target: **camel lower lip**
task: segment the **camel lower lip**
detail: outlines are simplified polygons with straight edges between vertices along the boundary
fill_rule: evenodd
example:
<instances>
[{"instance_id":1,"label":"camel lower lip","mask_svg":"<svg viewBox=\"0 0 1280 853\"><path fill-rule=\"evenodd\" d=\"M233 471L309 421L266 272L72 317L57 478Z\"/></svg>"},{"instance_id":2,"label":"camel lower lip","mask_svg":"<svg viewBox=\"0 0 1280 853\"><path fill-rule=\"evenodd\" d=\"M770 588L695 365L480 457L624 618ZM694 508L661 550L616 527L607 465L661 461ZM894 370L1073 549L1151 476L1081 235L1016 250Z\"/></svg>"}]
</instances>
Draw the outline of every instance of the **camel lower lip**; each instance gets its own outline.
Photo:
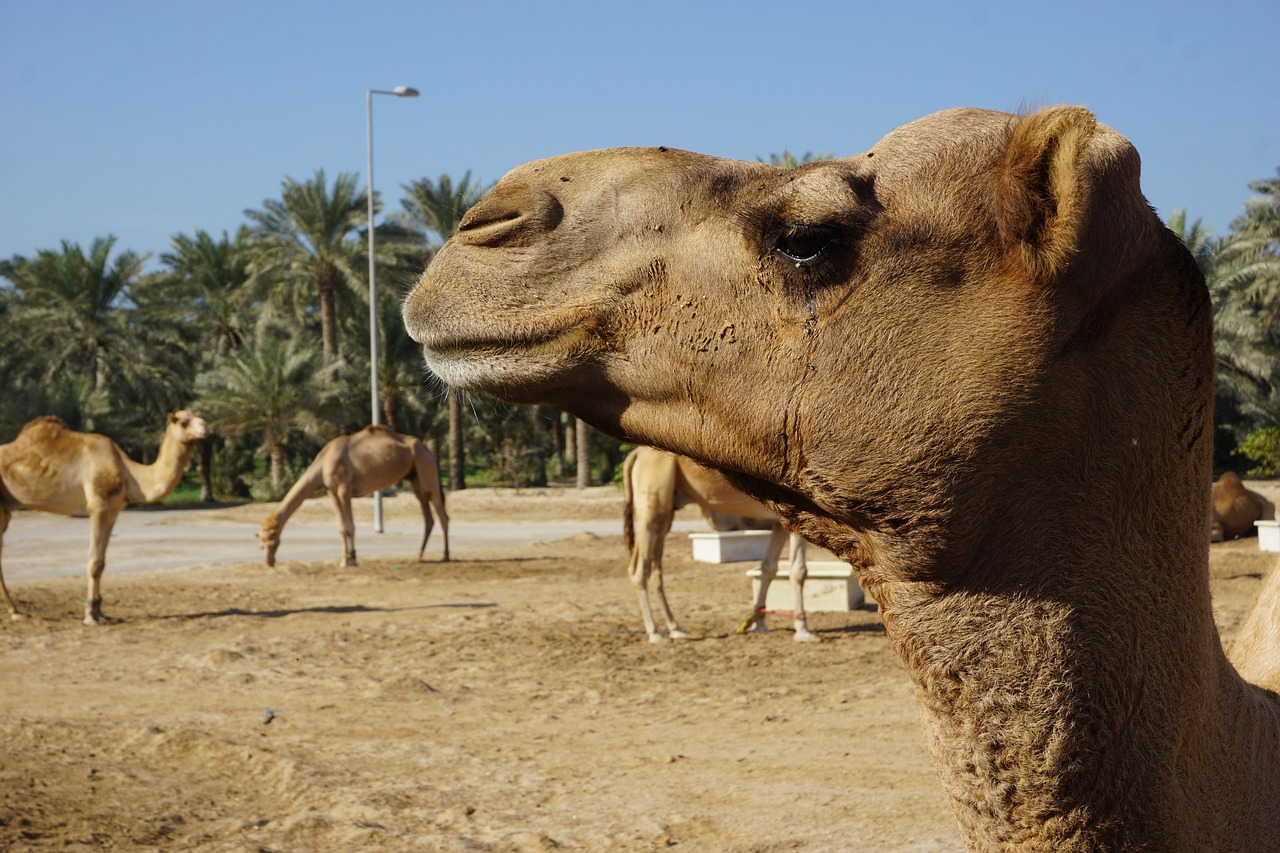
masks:
<instances>
[{"instance_id":1,"label":"camel lower lip","mask_svg":"<svg viewBox=\"0 0 1280 853\"><path fill-rule=\"evenodd\" d=\"M506 341L435 342L423 346L423 357L428 369L447 384L460 389L499 393L506 389L542 384L574 359L569 354L571 348L566 346L564 339L571 334L570 330L532 339L525 339L516 344Z\"/></svg>"}]
</instances>

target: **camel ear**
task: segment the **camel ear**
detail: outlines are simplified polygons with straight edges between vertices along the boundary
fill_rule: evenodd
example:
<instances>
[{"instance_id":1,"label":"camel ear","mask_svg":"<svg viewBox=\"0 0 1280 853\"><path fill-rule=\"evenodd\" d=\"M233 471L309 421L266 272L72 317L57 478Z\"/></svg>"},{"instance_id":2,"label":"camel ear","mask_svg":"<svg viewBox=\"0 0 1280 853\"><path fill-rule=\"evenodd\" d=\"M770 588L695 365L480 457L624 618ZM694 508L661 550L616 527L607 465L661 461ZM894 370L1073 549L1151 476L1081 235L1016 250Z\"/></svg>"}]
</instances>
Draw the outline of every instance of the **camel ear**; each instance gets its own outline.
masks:
<instances>
[{"instance_id":1,"label":"camel ear","mask_svg":"<svg viewBox=\"0 0 1280 853\"><path fill-rule=\"evenodd\" d=\"M998 176L995 194L995 213L1003 246L1011 260L1035 282L1048 282L1060 276L1077 250L1090 198L1088 147L1098 125L1093 113L1081 107L1066 106L1046 109L1021 118L1014 127Z\"/></svg>"}]
</instances>

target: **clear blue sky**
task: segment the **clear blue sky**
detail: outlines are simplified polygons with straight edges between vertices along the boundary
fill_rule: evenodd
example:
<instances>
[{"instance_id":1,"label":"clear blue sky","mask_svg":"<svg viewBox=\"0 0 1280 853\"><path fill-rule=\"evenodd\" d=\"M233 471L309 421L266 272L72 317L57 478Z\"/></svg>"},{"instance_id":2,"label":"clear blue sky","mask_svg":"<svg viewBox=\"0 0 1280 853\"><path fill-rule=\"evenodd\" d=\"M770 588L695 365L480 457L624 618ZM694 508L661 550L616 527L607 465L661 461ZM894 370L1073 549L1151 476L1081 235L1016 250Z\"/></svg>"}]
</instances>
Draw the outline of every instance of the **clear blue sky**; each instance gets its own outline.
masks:
<instances>
[{"instance_id":1,"label":"clear blue sky","mask_svg":"<svg viewBox=\"0 0 1280 853\"><path fill-rule=\"evenodd\" d=\"M1280 161L1280 70L1275 53L1280 2L955 2L607 2L371 2L0 0L0 259L114 233L119 247L159 255L177 232L235 230L245 210L278 196L282 179L353 170L366 180L365 89L411 85L424 92L417 100L375 97L375 185L397 210L400 184L445 173L493 181L519 162L569 151L624 145L666 145L748 160L784 150L857 154L895 126L938 109L962 105L1014 110L1028 104L1080 103L1135 142L1143 157L1145 193L1163 218L1180 206L1221 234L1243 207L1250 181L1273 176Z\"/></svg>"}]
</instances>

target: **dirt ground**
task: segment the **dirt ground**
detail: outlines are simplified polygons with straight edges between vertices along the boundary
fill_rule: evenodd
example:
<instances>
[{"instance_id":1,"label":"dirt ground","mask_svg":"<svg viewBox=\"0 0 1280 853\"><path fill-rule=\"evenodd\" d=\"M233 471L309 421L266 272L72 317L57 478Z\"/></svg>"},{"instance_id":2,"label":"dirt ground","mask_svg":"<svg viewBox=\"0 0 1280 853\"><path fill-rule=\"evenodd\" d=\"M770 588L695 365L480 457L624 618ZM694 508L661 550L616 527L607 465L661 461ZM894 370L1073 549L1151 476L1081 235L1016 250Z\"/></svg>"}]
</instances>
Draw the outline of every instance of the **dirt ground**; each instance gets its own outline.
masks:
<instances>
[{"instance_id":1,"label":"dirt ground","mask_svg":"<svg viewBox=\"0 0 1280 853\"><path fill-rule=\"evenodd\" d=\"M111 624L92 629L80 625L81 578L12 584L31 619L0 625L3 661L0 702L0 850L394 851L960 851L955 825L923 746L911 689L873 609L811 616L821 643L796 644L785 620L770 635L737 635L750 603L745 564L711 565L692 562L687 537L673 534L668 546L668 588L692 640L655 646L646 641L626 574L622 538L585 535L518 549L465 552L448 564L373 559L346 571L325 563L240 564L164 573L107 573L104 591ZM537 492L470 490L450 497L453 518L620 518L616 489ZM1250 539L1212 546L1214 610L1228 637L1275 559Z\"/></svg>"}]
</instances>

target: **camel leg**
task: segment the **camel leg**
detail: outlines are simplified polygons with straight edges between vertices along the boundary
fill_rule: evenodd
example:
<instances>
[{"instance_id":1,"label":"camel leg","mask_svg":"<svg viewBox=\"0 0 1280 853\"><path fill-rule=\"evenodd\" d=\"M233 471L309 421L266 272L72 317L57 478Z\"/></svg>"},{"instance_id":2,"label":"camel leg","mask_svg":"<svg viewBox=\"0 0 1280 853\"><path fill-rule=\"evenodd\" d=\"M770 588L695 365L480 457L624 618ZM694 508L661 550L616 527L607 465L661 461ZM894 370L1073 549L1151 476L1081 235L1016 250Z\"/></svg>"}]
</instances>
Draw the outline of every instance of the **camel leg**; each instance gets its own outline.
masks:
<instances>
[{"instance_id":1,"label":"camel leg","mask_svg":"<svg viewBox=\"0 0 1280 853\"><path fill-rule=\"evenodd\" d=\"M426 493L440 526L443 540L442 562L450 562L449 535L449 520L445 504L445 498L442 484L440 479L438 466L434 464L430 467L433 475ZM425 480L425 477L420 477L420 480Z\"/></svg>"},{"instance_id":2,"label":"camel leg","mask_svg":"<svg viewBox=\"0 0 1280 853\"><path fill-rule=\"evenodd\" d=\"M87 567L87 594L85 608L84 624L90 627L105 622L102 612L101 577L105 568L105 556L111 532L121 507L108 505L90 509L90 543Z\"/></svg>"},{"instance_id":3,"label":"camel leg","mask_svg":"<svg viewBox=\"0 0 1280 853\"><path fill-rule=\"evenodd\" d=\"M638 541L629 558L628 574L632 583L636 589L641 613L650 642L659 643L663 641L663 636L657 631L648 594L648 581L651 571L651 561L647 555L640 552L644 550Z\"/></svg>"},{"instance_id":4,"label":"camel leg","mask_svg":"<svg viewBox=\"0 0 1280 853\"><path fill-rule=\"evenodd\" d=\"M355 528L352 511L350 487L346 485L336 485L330 492L337 513L339 530L343 545L343 557L339 567L357 567L357 561L355 543Z\"/></svg>"},{"instance_id":5,"label":"camel leg","mask_svg":"<svg viewBox=\"0 0 1280 853\"><path fill-rule=\"evenodd\" d=\"M673 639L688 639L689 635L678 625L665 593L664 578L661 559L655 563L655 582L656 590L662 609L668 629L668 635Z\"/></svg>"},{"instance_id":6,"label":"camel leg","mask_svg":"<svg viewBox=\"0 0 1280 853\"><path fill-rule=\"evenodd\" d=\"M769 633L768 628L763 617L766 606L768 589L775 578L782 548L788 539L788 534L781 524L775 522L760 568L760 581L757 595L754 605L755 618L752 627L756 633Z\"/></svg>"},{"instance_id":7,"label":"camel leg","mask_svg":"<svg viewBox=\"0 0 1280 853\"><path fill-rule=\"evenodd\" d=\"M0 570L0 591L12 620L19 620L25 618L19 611L4 582L2 570ZM0 501L0 550L2 550L3 538L12 515L11 509Z\"/></svg>"},{"instance_id":8,"label":"camel leg","mask_svg":"<svg viewBox=\"0 0 1280 853\"><path fill-rule=\"evenodd\" d=\"M424 533L418 555L418 562L423 562L423 557L434 523L429 503L429 495L419 492L417 495L424 522Z\"/></svg>"},{"instance_id":9,"label":"camel leg","mask_svg":"<svg viewBox=\"0 0 1280 853\"><path fill-rule=\"evenodd\" d=\"M803 595L804 584L807 577L806 542L796 534L790 534L791 555L790 570L790 579L794 600L793 618L796 641L809 642L818 639L808 628Z\"/></svg>"},{"instance_id":10,"label":"camel leg","mask_svg":"<svg viewBox=\"0 0 1280 853\"><path fill-rule=\"evenodd\" d=\"M438 467L435 462L425 458L426 450L422 449L415 463L415 470L412 482L423 512L425 529L418 560L422 562L428 539L433 527L433 521L439 521L443 538L443 551L442 562L447 562L451 559L449 554L448 521L443 490L440 480Z\"/></svg>"},{"instance_id":11,"label":"camel leg","mask_svg":"<svg viewBox=\"0 0 1280 853\"><path fill-rule=\"evenodd\" d=\"M644 524L636 526L640 529L630 558L628 570L631 581L636 588L643 620L650 642L661 643L665 637L656 628L648 592L648 582L651 575L656 575L657 592L670 637L674 639L687 639L689 635L678 626L665 593L662 569L662 559L666 534L671 524L672 514L660 512L658 518L643 518Z\"/></svg>"}]
</instances>

